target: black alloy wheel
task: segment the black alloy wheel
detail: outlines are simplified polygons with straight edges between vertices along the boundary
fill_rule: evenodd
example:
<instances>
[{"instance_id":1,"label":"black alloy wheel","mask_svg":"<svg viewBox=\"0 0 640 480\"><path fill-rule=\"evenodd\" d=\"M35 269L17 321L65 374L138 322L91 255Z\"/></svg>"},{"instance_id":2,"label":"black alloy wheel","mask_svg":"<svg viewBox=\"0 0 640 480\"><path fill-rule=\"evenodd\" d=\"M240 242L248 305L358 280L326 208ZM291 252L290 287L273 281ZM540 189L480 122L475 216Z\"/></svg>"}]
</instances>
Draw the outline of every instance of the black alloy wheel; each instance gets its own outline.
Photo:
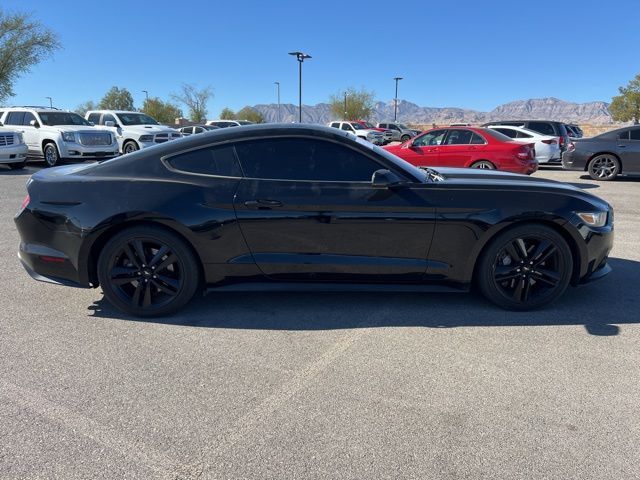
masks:
<instances>
[{"instance_id":1,"label":"black alloy wheel","mask_svg":"<svg viewBox=\"0 0 640 480\"><path fill-rule=\"evenodd\" d=\"M117 308L128 313L140 316L155 316L168 314L183 306L191 300L199 285L199 269L194 255L181 239L169 231L153 226L140 226L125 230L109 240L103 249L98 261L98 277L106 298Z\"/></svg>"},{"instance_id":2,"label":"black alloy wheel","mask_svg":"<svg viewBox=\"0 0 640 480\"><path fill-rule=\"evenodd\" d=\"M588 164L588 172L591 178L595 180L606 181L614 180L620 172L620 162L616 157L610 154L602 154L594 157Z\"/></svg>"},{"instance_id":3,"label":"black alloy wheel","mask_svg":"<svg viewBox=\"0 0 640 480\"><path fill-rule=\"evenodd\" d=\"M477 277L481 291L492 302L504 308L515 310L527 310L540 307L557 299L566 289L570 281L573 264L571 250L562 236L554 230L544 225L531 224L516 227L498 236L487 249L480 262Z\"/></svg>"}]
</instances>

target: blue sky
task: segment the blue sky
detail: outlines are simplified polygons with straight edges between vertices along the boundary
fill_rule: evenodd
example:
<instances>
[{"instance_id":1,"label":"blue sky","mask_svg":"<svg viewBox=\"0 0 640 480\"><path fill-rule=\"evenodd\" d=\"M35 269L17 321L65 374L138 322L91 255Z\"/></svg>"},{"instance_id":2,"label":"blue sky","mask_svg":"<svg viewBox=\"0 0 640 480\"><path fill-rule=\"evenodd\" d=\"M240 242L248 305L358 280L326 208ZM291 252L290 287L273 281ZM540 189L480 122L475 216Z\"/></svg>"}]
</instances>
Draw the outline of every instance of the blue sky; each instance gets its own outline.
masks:
<instances>
[{"instance_id":1,"label":"blue sky","mask_svg":"<svg viewBox=\"0 0 640 480\"><path fill-rule=\"evenodd\" d=\"M297 103L297 63L287 52L301 49L314 57L303 66L304 83L303 102L308 105L326 101L330 95L350 86L374 91L378 100L392 100L394 93L393 76L401 76L399 97L423 106L449 106L488 110L508 101L552 96L575 102L609 99L640 70L638 51L639 0L624 0L563 2L540 0L534 2L502 1L376 1L240 1L204 0L107 2L62 0L1 0L4 11L26 11L58 33L64 47L16 82L16 95L7 104L46 104L45 96L51 96L58 107L72 109L86 100L98 100L113 85L129 88L139 107L144 97L142 90L166 99L184 83L213 87L214 97L209 103L210 117L216 116L224 106L237 110L245 105L276 102L275 81L280 81L282 103Z\"/></svg>"}]
</instances>

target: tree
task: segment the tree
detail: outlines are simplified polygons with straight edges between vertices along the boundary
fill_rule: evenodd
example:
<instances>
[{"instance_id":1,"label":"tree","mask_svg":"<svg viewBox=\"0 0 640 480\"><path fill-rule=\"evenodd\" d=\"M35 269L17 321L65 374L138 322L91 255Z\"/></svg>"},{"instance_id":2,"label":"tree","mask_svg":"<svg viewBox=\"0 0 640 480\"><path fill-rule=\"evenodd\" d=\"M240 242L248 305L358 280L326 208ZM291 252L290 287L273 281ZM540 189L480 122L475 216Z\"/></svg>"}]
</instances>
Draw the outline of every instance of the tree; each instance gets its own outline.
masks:
<instances>
[{"instance_id":1,"label":"tree","mask_svg":"<svg viewBox=\"0 0 640 480\"><path fill-rule=\"evenodd\" d=\"M34 20L27 14L20 13L12 14L4 14L0 9L0 103L14 94L13 87L16 80L23 74L29 71L31 67L60 47L56 34L38 22Z\"/></svg>"},{"instance_id":2,"label":"tree","mask_svg":"<svg viewBox=\"0 0 640 480\"><path fill-rule=\"evenodd\" d=\"M234 120L236 119L236 115L232 110L227 107L226 107L221 111L220 115L220 119L227 120Z\"/></svg>"},{"instance_id":3,"label":"tree","mask_svg":"<svg viewBox=\"0 0 640 480\"><path fill-rule=\"evenodd\" d=\"M159 123L168 124L174 124L176 119L182 117L182 112L178 106L170 102L164 102L156 97L145 99L141 111L156 119Z\"/></svg>"},{"instance_id":4,"label":"tree","mask_svg":"<svg viewBox=\"0 0 640 480\"><path fill-rule=\"evenodd\" d=\"M235 114L235 117L240 120L247 120L256 123L264 123L264 117L259 111L252 107L246 106Z\"/></svg>"},{"instance_id":5,"label":"tree","mask_svg":"<svg viewBox=\"0 0 640 480\"><path fill-rule=\"evenodd\" d=\"M358 91L351 87L345 91L332 95L329 100L331 111L335 118L349 120L368 119L374 109L374 93L362 89ZM345 94L346 96L346 111L345 108Z\"/></svg>"},{"instance_id":6,"label":"tree","mask_svg":"<svg viewBox=\"0 0 640 480\"><path fill-rule=\"evenodd\" d=\"M97 110L97 106L94 101L90 100L89 100L77 106L74 112L84 117L87 111L93 110Z\"/></svg>"},{"instance_id":7,"label":"tree","mask_svg":"<svg viewBox=\"0 0 640 480\"><path fill-rule=\"evenodd\" d=\"M624 122L633 121L634 125L640 123L640 74L639 74L628 83L626 87L619 87L619 91L620 95L613 97L611 104L609 106L609 110L614 120Z\"/></svg>"},{"instance_id":8,"label":"tree","mask_svg":"<svg viewBox=\"0 0 640 480\"><path fill-rule=\"evenodd\" d=\"M189 84L182 84L182 92L171 96L173 100L183 104L187 107L189 119L194 122L200 122L205 120L208 112L207 107L208 100L213 96L212 88L209 86L199 90L193 85Z\"/></svg>"},{"instance_id":9,"label":"tree","mask_svg":"<svg viewBox=\"0 0 640 480\"><path fill-rule=\"evenodd\" d=\"M99 109L120 110L127 110L129 111L134 110L134 102L132 94L125 88L120 88L114 85L104 96L99 103Z\"/></svg>"}]
</instances>

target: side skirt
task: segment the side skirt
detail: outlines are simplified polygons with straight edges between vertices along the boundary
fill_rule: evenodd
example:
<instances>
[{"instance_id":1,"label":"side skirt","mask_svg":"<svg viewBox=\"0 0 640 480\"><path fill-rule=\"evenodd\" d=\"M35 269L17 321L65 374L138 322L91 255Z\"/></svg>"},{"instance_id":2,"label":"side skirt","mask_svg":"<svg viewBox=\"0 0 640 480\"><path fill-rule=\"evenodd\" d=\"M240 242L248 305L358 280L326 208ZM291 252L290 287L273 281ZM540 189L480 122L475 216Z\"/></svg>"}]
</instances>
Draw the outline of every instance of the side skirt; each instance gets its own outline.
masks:
<instances>
[{"instance_id":1,"label":"side skirt","mask_svg":"<svg viewBox=\"0 0 640 480\"><path fill-rule=\"evenodd\" d=\"M252 283L240 283L216 287L211 285L205 289L204 294L219 291L256 292L282 291L303 292L421 292L432 293L469 292L469 286L455 287L440 285L418 284L372 284L342 283L284 282L256 282Z\"/></svg>"}]
</instances>

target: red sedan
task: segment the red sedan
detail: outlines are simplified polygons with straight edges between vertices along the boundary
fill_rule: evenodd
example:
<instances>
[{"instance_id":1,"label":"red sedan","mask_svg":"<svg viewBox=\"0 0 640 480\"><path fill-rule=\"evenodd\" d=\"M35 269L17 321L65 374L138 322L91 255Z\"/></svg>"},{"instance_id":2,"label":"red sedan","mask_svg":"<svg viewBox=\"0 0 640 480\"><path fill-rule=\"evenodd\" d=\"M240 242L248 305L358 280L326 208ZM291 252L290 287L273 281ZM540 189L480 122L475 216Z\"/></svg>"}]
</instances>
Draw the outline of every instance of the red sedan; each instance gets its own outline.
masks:
<instances>
[{"instance_id":1,"label":"red sedan","mask_svg":"<svg viewBox=\"0 0 640 480\"><path fill-rule=\"evenodd\" d=\"M535 158L535 149L533 143L527 143L517 142L506 136L491 129L470 127L449 127L432 129L400 145L382 147L417 167L465 167L491 169L496 169L509 172L525 174L531 174L537 170L538 164Z\"/></svg>"}]
</instances>

